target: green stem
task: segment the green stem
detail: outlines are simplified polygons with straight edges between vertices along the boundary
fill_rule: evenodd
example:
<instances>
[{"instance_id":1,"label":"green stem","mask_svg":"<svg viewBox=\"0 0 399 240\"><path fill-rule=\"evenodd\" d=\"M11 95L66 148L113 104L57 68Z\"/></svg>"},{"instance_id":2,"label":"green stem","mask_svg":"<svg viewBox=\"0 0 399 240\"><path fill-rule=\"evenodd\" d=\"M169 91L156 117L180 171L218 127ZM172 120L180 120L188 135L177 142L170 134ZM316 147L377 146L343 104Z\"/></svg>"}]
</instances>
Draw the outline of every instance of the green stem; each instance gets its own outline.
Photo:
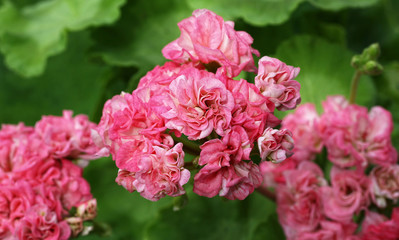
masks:
<instances>
[{"instance_id":1,"label":"green stem","mask_svg":"<svg viewBox=\"0 0 399 240\"><path fill-rule=\"evenodd\" d=\"M352 79L350 94L349 102L350 104L354 104L355 102L357 90L359 82L359 80L362 74L359 70L356 70L354 75Z\"/></svg>"},{"instance_id":2,"label":"green stem","mask_svg":"<svg viewBox=\"0 0 399 240\"><path fill-rule=\"evenodd\" d=\"M181 138L176 137L174 134L171 134L172 137L175 142L175 143L179 142L183 143L183 147L184 151L191 154L196 156L200 154L200 150L199 145L194 142L181 137Z\"/></svg>"}]
</instances>

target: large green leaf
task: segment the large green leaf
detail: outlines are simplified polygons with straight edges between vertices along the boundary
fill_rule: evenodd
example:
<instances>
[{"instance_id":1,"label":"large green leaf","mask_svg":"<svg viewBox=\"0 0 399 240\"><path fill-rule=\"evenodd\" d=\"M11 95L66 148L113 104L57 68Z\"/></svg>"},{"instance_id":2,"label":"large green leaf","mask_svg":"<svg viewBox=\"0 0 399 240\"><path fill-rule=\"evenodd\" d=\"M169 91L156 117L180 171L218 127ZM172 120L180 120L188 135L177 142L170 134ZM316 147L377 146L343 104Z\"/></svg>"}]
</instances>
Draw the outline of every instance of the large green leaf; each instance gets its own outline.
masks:
<instances>
[{"instance_id":1,"label":"large green leaf","mask_svg":"<svg viewBox=\"0 0 399 240\"><path fill-rule=\"evenodd\" d=\"M221 0L217 1L211 0L186 0L192 9L207 8L216 12L217 13L230 20L238 18L242 18L247 22L253 25L261 26L279 24L288 20L292 12L303 2L310 1L313 5L326 10L337 10L350 7L365 7L376 3L379 0L309 0L231 0Z\"/></svg>"},{"instance_id":2,"label":"large green leaf","mask_svg":"<svg viewBox=\"0 0 399 240\"><path fill-rule=\"evenodd\" d=\"M70 34L70 43L66 51L59 55L52 58L48 65L48 67L42 76L31 79L24 79L7 69L0 58L0 123L17 123L22 121L29 125L32 125L41 118L42 115L61 115L63 109L69 109L74 110L75 114L81 113L93 115L96 106L104 104L100 98L105 80L104 73L110 70L107 67L90 62L84 54L91 45L88 32L82 30L82 32Z\"/></svg>"},{"instance_id":3,"label":"large green leaf","mask_svg":"<svg viewBox=\"0 0 399 240\"><path fill-rule=\"evenodd\" d=\"M97 46L92 50L106 62L113 65L122 66L137 66L141 68L153 67L158 64L163 64L166 60L162 55L161 51L164 46L179 36L179 30L176 24L181 20L190 16L192 12L183 1L175 0L166 1L162 0L146 1L148 0L129 1L122 9L122 17L114 26L99 28L93 35L97 42Z\"/></svg>"},{"instance_id":4,"label":"large green leaf","mask_svg":"<svg viewBox=\"0 0 399 240\"><path fill-rule=\"evenodd\" d=\"M167 236L171 239L202 239L207 240L240 239L245 240L251 238L256 227L262 222L267 220L269 215L275 213L275 204L269 200L255 193L249 196L246 200L240 201L231 201L216 197L211 199L198 196L189 191L189 202L187 206L181 210L177 212L170 208L163 209L156 220L150 224L146 230L145 239L152 240L163 239Z\"/></svg>"},{"instance_id":5,"label":"large green leaf","mask_svg":"<svg viewBox=\"0 0 399 240\"><path fill-rule=\"evenodd\" d=\"M302 102L310 102L315 103L318 110L321 111L321 102L325 100L328 95L340 95L349 96L351 81L354 70L350 65L351 57L354 54L341 45L334 44L313 36L304 35L295 37L282 43L277 50L276 57L290 65L298 66L302 69L296 79L301 83L301 90ZM369 77L363 76L360 82L356 102L362 105L371 105L375 92L373 85Z\"/></svg>"},{"instance_id":6,"label":"large green leaf","mask_svg":"<svg viewBox=\"0 0 399 240\"><path fill-rule=\"evenodd\" d=\"M5 60L8 66L15 71L20 74L27 77L36 76L42 73L45 67L48 57L57 54L64 50L67 40L67 31L74 31L81 30L90 26L95 26L113 23L119 16L119 9L125 0L47 0L31 5L19 8L10 1L4 1L0 8L0 50L5 56Z\"/></svg>"}]
</instances>

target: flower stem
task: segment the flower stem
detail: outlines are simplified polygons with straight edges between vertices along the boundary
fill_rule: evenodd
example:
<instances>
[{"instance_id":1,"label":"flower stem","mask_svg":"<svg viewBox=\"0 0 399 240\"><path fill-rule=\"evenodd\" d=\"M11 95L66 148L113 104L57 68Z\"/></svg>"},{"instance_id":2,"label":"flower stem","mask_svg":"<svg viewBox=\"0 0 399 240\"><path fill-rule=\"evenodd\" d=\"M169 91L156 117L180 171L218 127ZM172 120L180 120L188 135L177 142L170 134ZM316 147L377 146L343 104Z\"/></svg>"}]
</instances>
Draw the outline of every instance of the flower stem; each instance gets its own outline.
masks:
<instances>
[{"instance_id":1,"label":"flower stem","mask_svg":"<svg viewBox=\"0 0 399 240\"><path fill-rule=\"evenodd\" d=\"M356 96L359 80L362 74L361 71L357 70L356 70L354 75L352 79L350 94L349 102L350 104L354 104L355 102Z\"/></svg>"},{"instance_id":2,"label":"flower stem","mask_svg":"<svg viewBox=\"0 0 399 240\"><path fill-rule=\"evenodd\" d=\"M262 186L258 188L257 187L256 191L264 196L269 199L275 202L276 202L276 197L275 193L274 193L270 191L266 188Z\"/></svg>"},{"instance_id":3,"label":"flower stem","mask_svg":"<svg viewBox=\"0 0 399 240\"><path fill-rule=\"evenodd\" d=\"M173 134L171 134L171 135L173 139L176 143L179 142L183 143L183 147L184 151L192 155L196 156L200 154L200 149L198 144L197 144L193 141L191 141L182 137L179 138L177 137Z\"/></svg>"}]
</instances>

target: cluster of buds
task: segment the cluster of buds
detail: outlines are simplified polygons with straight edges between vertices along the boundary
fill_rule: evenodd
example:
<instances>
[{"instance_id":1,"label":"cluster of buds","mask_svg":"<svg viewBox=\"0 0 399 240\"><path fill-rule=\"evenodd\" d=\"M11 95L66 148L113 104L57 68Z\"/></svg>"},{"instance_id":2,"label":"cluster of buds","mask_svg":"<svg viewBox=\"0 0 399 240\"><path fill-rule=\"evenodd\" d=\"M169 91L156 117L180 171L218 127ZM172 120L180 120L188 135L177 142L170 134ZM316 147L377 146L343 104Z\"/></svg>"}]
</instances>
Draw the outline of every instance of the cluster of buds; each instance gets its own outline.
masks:
<instances>
[{"instance_id":1,"label":"cluster of buds","mask_svg":"<svg viewBox=\"0 0 399 240\"><path fill-rule=\"evenodd\" d=\"M255 66L253 54L259 56L259 52L251 47L253 40L249 33L234 30L234 22L224 21L221 17L206 9L201 9L193 12L192 16L178 23L181 33L179 38L165 46L161 53L170 61L149 71L140 81L137 89L130 93L123 93L112 98L105 103L101 120L98 126L96 142L100 142L109 150L119 170L116 182L131 192L136 191L149 200L155 201L167 195L175 197L185 193L184 186L194 171L194 192L202 196L211 197L218 195L230 199L244 199L261 184L262 178L258 163L267 160L279 162L292 155L293 141L290 131L273 129L281 123L274 115L275 108L282 111L295 108L300 102L300 85L295 79L300 69L289 66L277 59L264 56L259 61L259 69ZM257 74L251 83L244 79L233 79L245 71ZM195 156L192 162L184 158L189 154ZM258 156L258 161L252 161L251 155Z\"/></svg>"},{"instance_id":2,"label":"cluster of buds","mask_svg":"<svg viewBox=\"0 0 399 240\"><path fill-rule=\"evenodd\" d=\"M90 192L90 187L88 183L82 176L82 166L87 164L88 160L94 159L103 154L107 149L99 149L92 140L91 131L96 125L88 120L87 116L83 115L72 117L72 111L64 111L63 117L51 116L45 116L32 127L26 126L22 123L15 125L2 125L0 133L0 239L67 239L72 236L77 236L83 229L83 222L94 218L96 214L96 201ZM75 215L71 215L74 208L78 209Z\"/></svg>"},{"instance_id":3,"label":"cluster of buds","mask_svg":"<svg viewBox=\"0 0 399 240\"><path fill-rule=\"evenodd\" d=\"M296 144L293 150L295 154L280 164L274 164L270 162L261 162L261 170L264 176L263 188L270 190L275 189L278 213L280 222L288 239L395 239L399 238L398 215L398 209L394 210L391 221L382 214L386 209L389 211L399 198L399 169L397 152L392 145L391 136L393 129L391 113L379 106L374 107L369 111L364 107L349 103L343 96L331 96L323 103L324 113L319 117L313 104L307 103L297 108L295 112L286 116L282 122L282 127L291 130ZM328 161L320 163L323 146L326 148ZM320 166L314 163L317 154L321 154L316 162L324 166L324 173Z\"/></svg>"}]
</instances>

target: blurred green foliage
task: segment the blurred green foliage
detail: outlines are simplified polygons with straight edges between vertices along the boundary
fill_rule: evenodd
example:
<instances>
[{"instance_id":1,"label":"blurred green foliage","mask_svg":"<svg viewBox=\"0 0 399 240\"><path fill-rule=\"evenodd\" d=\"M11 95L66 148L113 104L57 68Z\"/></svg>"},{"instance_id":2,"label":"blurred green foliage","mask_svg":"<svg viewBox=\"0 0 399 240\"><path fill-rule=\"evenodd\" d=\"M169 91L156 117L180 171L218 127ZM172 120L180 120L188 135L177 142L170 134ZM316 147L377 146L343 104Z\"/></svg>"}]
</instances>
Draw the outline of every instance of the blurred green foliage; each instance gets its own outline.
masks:
<instances>
[{"instance_id":1,"label":"blurred green foliage","mask_svg":"<svg viewBox=\"0 0 399 240\"><path fill-rule=\"evenodd\" d=\"M367 106L382 105L393 113L395 127L393 138L395 145L399 149L399 14L399 2L392 0L283 0L236 0L232 1L218 0L133 0L129 1L119 0L0 0L0 109L0 123L16 123L22 121L31 126L44 115L61 115L63 109L72 109L76 113L88 114L92 121L98 122L105 101L121 91L132 91L137 85L139 79L156 65L165 62L160 49L179 36L178 21L188 17L195 8L209 8L226 19L236 21L236 29L249 32L254 38L254 47L260 50L261 54L277 57L291 65L301 67L301 72L297 79L302 85L303 102L315 102L318 108L327 95L338 94L349 95L349 88L353 70L350 66L351 57L372 43L378 42L382 48L380 60L385 70L382 75L373 77L362 77L357 102ZM104 158L93 162L86 168L85 175L91 184L93 193L98 200L98 221L108 225L112 230L111 235L94 234L79 239L167 239L224 239L283 239L283 233L277 222L274 203L255 193L243 201L227 201L219 198L209 199L197 196L187 187L189 204L179 211L173 211L173 200L167 197L158 202L151 202L142 198L136 193L131 194L115 183L117 169L110 158ZM254 76L247 74L248 80Z\"/></svg>"}]
</instances>

